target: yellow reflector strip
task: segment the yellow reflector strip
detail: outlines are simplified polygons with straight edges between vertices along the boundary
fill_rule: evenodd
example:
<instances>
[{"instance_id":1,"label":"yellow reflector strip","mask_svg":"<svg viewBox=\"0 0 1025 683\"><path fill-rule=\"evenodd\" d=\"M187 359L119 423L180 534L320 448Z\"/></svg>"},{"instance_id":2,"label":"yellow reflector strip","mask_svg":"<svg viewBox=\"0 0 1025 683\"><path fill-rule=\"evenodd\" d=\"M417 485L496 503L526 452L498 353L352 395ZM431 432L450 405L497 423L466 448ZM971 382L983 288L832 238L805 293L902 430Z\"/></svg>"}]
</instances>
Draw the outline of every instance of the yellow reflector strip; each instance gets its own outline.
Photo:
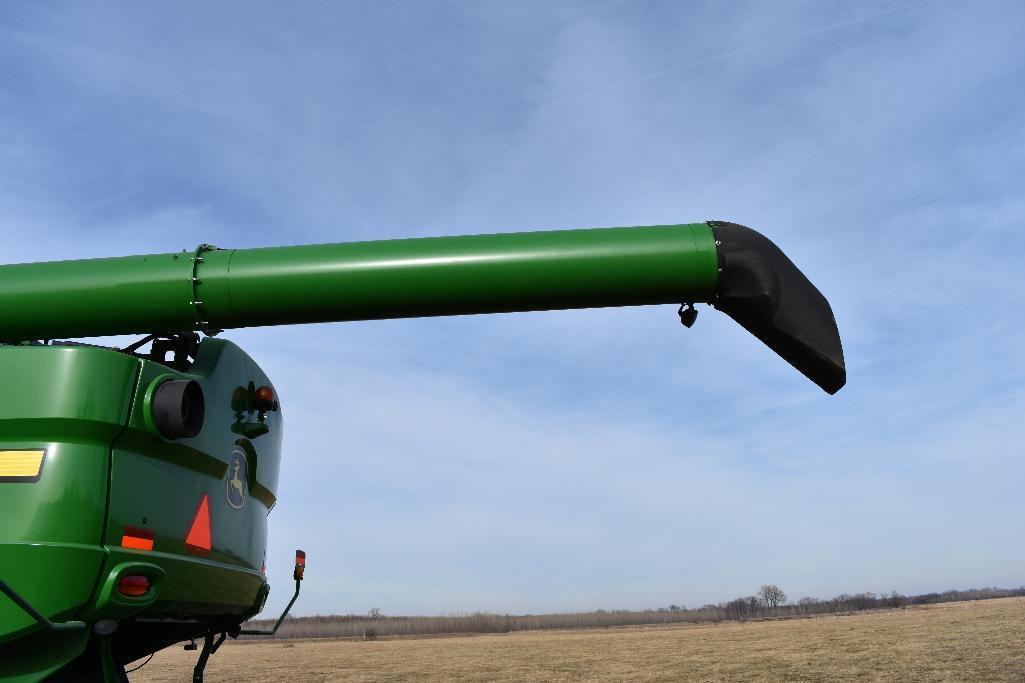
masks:
<instances>
[{"instance_id":1,"label":"yellow reflector strip","mask_svg":"<svg viewBox=\"0 0 1025 683\"><path fill-rule=\"evenodd\" d=\"M40 475L46 450L2 450L0 454L0 481L37 481Z\"/></svg>"}]
</instances>

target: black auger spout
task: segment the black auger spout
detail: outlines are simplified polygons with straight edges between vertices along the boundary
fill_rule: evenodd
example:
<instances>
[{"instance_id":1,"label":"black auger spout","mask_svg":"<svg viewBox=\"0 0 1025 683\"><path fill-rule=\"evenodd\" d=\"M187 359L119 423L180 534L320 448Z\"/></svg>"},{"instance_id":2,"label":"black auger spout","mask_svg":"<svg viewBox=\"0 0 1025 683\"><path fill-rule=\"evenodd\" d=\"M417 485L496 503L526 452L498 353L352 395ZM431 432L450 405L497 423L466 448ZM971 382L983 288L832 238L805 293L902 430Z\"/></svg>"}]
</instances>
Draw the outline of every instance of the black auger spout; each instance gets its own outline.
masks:
<instances>
[{"instance_id":1,"label":"black auger spout","mask_svg":"<svg viewBox=\"0 0 1025 683\"><path fill-rule=\"evenodd\" d=\"M709 221L716 241L720 272L715 307L727 314L829 394L835 394L847 381L841 340L832 310L826 298L773 242L753 229L729 222Z\"/></svg>"}]
</instances>

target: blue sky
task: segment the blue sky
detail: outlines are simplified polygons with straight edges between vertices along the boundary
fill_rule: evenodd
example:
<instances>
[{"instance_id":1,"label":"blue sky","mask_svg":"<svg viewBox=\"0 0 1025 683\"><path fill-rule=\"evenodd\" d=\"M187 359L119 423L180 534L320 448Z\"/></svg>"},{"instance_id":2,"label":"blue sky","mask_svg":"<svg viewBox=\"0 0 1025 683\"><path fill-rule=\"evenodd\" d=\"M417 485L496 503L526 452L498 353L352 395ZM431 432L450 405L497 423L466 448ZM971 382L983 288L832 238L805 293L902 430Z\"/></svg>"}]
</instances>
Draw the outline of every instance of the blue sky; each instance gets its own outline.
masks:
<instances>
[{"instance_id":1,"label":"blue sky","mask_svg":"<svg viewBox=\"0 0 1025 683\"><path fill-rule=\"evenodd\" d=\"M704 309L694 330L682 330L671 306L228 331L274 377L286 414L286 449L269 553L273 613L287 599L291 549L306 547L310 567L297 613L363 612L377 606L386 613L531 612L701 604L753 593L761 583L776 582L793 598L862 591L917 591L1024 583L1025 385L1022 255L1025 244L1025 7L1016 2L533 2L407 2L274 4L15 3L0 7L0 229L8 262L181 250L202 242L241 247L521 230L690 222L714 217L752 225L776 241L831 300L843 337L850 381L830 398L724 316Z\"/></svg>"}]
</instances>

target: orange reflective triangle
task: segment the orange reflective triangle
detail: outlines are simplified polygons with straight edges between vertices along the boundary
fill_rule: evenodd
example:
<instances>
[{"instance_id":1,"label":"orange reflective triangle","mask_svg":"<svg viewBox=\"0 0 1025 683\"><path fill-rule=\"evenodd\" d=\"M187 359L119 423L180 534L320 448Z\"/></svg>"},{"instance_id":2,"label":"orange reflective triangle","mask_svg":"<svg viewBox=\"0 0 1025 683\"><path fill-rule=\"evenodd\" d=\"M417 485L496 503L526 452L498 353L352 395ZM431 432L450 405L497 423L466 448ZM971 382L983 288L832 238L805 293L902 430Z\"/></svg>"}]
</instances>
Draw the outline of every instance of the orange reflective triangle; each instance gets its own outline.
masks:
<instances>
[{"instance_id":1,"label":"orange reflective triangle","mask_svg":"<svg viewBox=\"0 0 1025 683\"><path fill-rule=\"evenodd\" d=\"M207 554L211 549L211 529L209 505L209 499L207 494L203 494L185 541L186 549L196 554Z\"/></svg>"}]
</instances>

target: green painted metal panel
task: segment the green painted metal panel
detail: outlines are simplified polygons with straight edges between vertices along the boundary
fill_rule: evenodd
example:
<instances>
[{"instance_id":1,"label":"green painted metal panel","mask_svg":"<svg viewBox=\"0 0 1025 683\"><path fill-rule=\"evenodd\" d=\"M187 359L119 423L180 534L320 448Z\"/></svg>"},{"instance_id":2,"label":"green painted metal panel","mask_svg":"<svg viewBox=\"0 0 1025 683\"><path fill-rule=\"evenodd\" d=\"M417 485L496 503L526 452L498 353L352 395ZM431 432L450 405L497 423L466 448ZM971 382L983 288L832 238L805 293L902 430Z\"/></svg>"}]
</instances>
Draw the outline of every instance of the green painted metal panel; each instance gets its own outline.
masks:
<instances>
[{"instance_id":1,"label":"green painted metal panel","mask_svg":"<svg viewBox=\"0 0 1025 683\"><path fill-rule=\"evenodd\" d=\"M0 543L0 566L3 572L3 580L38 610L53 621L62 621L72 618L89 600L105 555L103 549L96 543L85 545L65 543L6 543ZM35 621L4 595L0 595L0 643L40 629Z\"/></svg>"},{"instance_id":2,"label":"green painted metal panel","mask_svg":"<svg viewBox=\"0 0 1025 683\"><path fill-rule=\"evenodd\" d=\"M46 453L38 481L29 483L0 481L0 567L5 581L50 619L66 618L88 601L105 555L100 545L107 494L110 444L124 427L140 362L136 358L102 349L83 347L37 347L0 347L0 370L9 393L0 406L0 450L43 449ZM0 641L36 627L34 621L4 596L0 601Z\"/></svg>"},{"instance_id":3,"label":"green painted metal panel","mask_svg":"<svg viewBox=\"0 0 1025 683\"><path fill-rule=\"evenodd\" d=\"M102 348L83 346L30 346L0 347L0 366L8 393L4 401L0 401L0 439L7 439L13 433L43 436L66 428L60 422L71 420L80 425L74 430L83 430L101 440L120 429L127 417L132 388L139 363L137 359ZM22 423L24 419L33 420L30 424Z\"/></svg>"},{"instance_id":4,"label":"green painted metal panel","mask_svg":"<svg viewBox=\"0 0 1025 683\"><path fill-rule=\"evenodd\" d=\"M267 432L252 438L245 437L246 425L257 423L257 415L237 412L231 401L236 390L249 384L274 386L249 356L229 341L207 337L202 343L196 360L189 372L177 372L150 361L142 361L139 386L132 403L128 426L112 446L110 500L105 542L109 552L107 568L129 560L150 562L166 570L155 605L146 609L145 614L239 614L253 603L265 580L261 572L265 557L268 505L257 492L264 489L271 504L276 490L283 425L281 410L267 413L262 424ZM204 427L197 437L169 441L148 429L145 417L145 389L163 377L198 381L205 397ZM204 495L211 521L211 549L200 554L187 548L186 539ZM233 474L229 466L239 441L245 444L246 496L240 508L233 507L228 496ZM126 527L142 528L153 534L153 548L149 551L121 547Z\"/></svg>"},{"instance_id":5,"label":"green painted metal panel","mask_svg":"<svg viewBox=\"0 0 1025 683\"><path fill-rule=\"evenodd\" d=\"M40 631L14 641L0 642L0 679L7 683L38 683L76 657L84 651L90 634L88 630L81 630L59 633L52 633Z\"/></svg>"}]
</instances>

